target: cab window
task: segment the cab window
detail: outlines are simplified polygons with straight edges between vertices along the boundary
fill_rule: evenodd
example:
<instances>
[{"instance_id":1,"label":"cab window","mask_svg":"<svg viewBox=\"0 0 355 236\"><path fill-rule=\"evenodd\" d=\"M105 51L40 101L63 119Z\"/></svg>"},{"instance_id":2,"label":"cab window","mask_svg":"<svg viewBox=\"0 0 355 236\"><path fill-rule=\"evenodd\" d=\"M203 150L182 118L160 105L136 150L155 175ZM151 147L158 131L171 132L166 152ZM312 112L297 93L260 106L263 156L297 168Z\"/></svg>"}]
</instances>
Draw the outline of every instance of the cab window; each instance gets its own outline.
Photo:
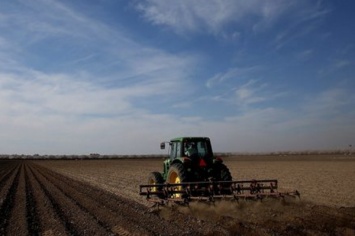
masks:
<instances>
[{"instance_id":1,"label":"cab window","mask_svg":"<svg viewBox=\"0 0 355 236\"><path fill-rule=\"evenodd\" d=\"M170 148L170 159L174 159L176 155L176 143L174 142L172 142Z\"/></svg>"},{"instance_id":2,"label":"cab window","mask_svg":"<svg viewBox=\"0 0 355 236\"><path fill-rule=\"evenodd\" d=\"M207 153L207 149L206 144L205 142L201 142L201 141L197 143L197 148L199 155L199 156L204 157Z\"/></svg>"},{"instance_id":3,"label":"cab window","mask_svg":"<svg viewBox=\"0 0 355 236\"><path fill-rule=\"evenodd\" d=\"M181 147L181 143L179 142L172 142L171 147L170 155L170 159L172 159L172 160L176 158L176 157L180 157Z\"/></svg>"}]
</instances>

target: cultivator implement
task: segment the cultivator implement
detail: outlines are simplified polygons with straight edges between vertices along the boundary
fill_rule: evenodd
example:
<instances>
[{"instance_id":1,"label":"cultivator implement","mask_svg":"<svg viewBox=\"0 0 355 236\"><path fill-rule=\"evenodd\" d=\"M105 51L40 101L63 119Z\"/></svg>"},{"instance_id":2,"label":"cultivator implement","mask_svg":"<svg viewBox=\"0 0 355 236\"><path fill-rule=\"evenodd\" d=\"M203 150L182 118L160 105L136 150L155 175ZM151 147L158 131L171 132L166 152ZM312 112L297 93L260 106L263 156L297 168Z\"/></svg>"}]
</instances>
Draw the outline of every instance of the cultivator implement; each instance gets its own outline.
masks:
<instances>
[{"instance_id":1,"label":"cultivator implement","mask_svg":"<svg viewBox=\"0 0 355 236\"><path fill-rule=\"evenodd\" d=\"M156 184L140 185L140 195L146 196L146 199L151 202L161 205L167 204L169 202L175 202L185 204L187 204L192 201L197 201L214 202L215 200L228 199L237 201L242 200L262 200L265 198L279 198L283 199L287 196L296 197L300 197L300 193L296 190L295 191L281 192L278 191L278 184L277 180L251 180L247 181L220 181L194 182L190 182L171 184L167 183L163 184Z\"/></svg>"}]
</instances>

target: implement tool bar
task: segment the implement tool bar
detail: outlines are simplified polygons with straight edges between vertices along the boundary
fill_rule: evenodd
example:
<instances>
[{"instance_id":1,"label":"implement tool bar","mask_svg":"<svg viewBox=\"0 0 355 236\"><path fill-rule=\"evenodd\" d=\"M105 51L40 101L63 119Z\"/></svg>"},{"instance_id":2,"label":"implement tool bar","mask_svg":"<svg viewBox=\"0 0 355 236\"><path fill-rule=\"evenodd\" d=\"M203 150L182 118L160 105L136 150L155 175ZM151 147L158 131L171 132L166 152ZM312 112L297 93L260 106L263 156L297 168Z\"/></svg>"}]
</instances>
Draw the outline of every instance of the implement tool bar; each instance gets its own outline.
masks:
<instances>
[{"instance_id":1,"label":"implement tool bar","mask_svg":"<svg viewBox=\"0 0 355 236\"><path fill-rule=\"evenodd\" d=\"M266 197L279 198L284 198L285 196L300 197L299 191L277 192L278 182L275 178L270 180L256 180L234 181L214 181L192 182L188 182L173 184L166 183L164 184L156 184L140 185L140 195L145 195L148 201L163 205L168 202L180 202L186 204L191 201L208 201L212 202L218 199L233 199L238 201L240 199L251 199L260 200Z\"/></svg>"},{"instance_id":2,"label":"implement tool bar","mask_svg":"<svg viewBox=\"0 0 355 236\"><path fill-rule=\"evenodd\" d=\"M140 189L147 188L158 188L156 189L163 187L178 187L199 186L218 185L226 185L255 184L259 184L268 183L274 187L274 189L277 189L278 184L278 180L272 179L274 180L256 180L236 181L213 181L193 182L187 182L172 184L168 183L160 184L154 184L140 185Z\"/></svg>"}]
</instances>

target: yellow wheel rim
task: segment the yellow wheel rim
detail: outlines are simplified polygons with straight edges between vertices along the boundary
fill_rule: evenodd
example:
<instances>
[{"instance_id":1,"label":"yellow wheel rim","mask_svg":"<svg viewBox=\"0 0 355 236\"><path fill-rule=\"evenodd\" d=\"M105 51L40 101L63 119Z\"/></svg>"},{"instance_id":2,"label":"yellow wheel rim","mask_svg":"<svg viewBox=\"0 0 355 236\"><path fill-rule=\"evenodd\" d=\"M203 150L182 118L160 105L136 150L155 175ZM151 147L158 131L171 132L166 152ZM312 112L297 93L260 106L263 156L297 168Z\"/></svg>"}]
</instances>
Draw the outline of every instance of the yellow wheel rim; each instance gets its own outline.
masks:
<instances>
[{"instance_id":1,"label":"yellow wheel rim","mask_svg":"<svg viewBox=\"0 0 355 236\"><path fill-rule=\"evenodd\" d=\"M156 183L154 179L150 179L149 184L151 185L155 185ZM156 187L152 187L151 190L152 192L156 192L157 190L157 188Z\"/></svg>"},{"instance_id":2,"label":"yellow wheel rim","mask_svg":"<svg viewBox=\"0 0 355 236\"><path fill-rule=\"evenodd\" d=\"M176 172L172 172L169 177L169 183L173 184L177 184L181 183L181 182L180 178ZM181 194L179 193L177 193L172 195L174 196L172 197L177 198L181 198ZM182 186L179 186L175 187L176 192L177 191L181 191L182 190Z\"/></svg>"}]
</instances>

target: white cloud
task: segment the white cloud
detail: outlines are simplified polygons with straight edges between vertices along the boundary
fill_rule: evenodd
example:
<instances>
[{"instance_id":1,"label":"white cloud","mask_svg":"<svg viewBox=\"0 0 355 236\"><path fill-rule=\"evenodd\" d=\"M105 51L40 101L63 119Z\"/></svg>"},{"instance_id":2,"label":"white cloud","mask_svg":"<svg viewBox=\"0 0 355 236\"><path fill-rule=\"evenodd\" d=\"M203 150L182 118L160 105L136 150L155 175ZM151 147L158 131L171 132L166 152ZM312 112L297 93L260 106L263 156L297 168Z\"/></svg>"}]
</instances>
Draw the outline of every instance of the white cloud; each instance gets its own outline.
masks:
<instances>
[{"instance_id":1,"label":"white cloud","mask_svg":"<svg viewBox=\"0 0 355 236\"><path fill-rule=\"evenodd\" d=\"M174 127L174 118L163 114L152 114L154 106L142 108L135 102L142 101L148 104L151 98L157 97L165 102L174 101L174 95L182 95L189 91L185 85L196 60L193 55L171 54L159 49L152 48L132 40L119 30L111 28L94 19L88 18L58 1L35 1L24 2L26 10L17 15L7 12L2 15L8 21L0 23L1 34L0 40L0 127L2 131L0 149L7 153L49 153L58 154L79 153L83 151L106 153L154 153L159 140L152 138L160 129L162 134L156 136L160 139L167 131L166 126ZM138 136L149 141L137 150L135 142ZM47 55L47 49L53 50L52 46L42 50L42 45L46 45L53 42L58 50ZM67 52L65 60L59 60L62 54ZM15 35L13 29L21 33L20 38ZM38 50L42 55L37 57L33 51ZM40 66L36 68L36 60L40 60ZM47 65L54 67L52 71Z\"/></svg>"},{"instance_id":2,"label":"white cloud","mask_svg":"<svg viewBox=\"0 0 355 236\"><path fill-rule=\"evenodd\" d=\"M208 1L208 2L199 0L189 1L172 1L150 0L140 2L137 6L137 9L142 12L142 13L146 19L154 24L161 25L165 25L180 33L187 31L202 31L206 30L212 33L218 33L227 24L234 21L238 21L249 14L262 14L262 10L258 1L240 1L238 2L230 0L218 1Z\"/></svg>"},{"instance_id":3,"label":"white cloud","mask_svg":"<svg viewBox=\"0 0 355 236\"><path fill-rule=\"evenodd\" d=\"M352 64L354 64L348 60L338 60L334 65L335 68L339 69L344 67L349 66Z\"/></svg>"},{"instance_id":4,"label":"white cloud","mask_svg":"<svg viewBox=\"0 0 355 236\"><path fill-rule=\"evenodd\" d=\"M88 152L113 153L155 153L159 152L151 142L158 142L153 134L160 130L162 134L155 136L162 138L167 131L162 128L168 126L174 127L174 119L166 115L153 115L149 111L137 108L130 100L137 96L147 97L158 94L164 94L166 91L160 87L140 85L124 88L112 88L108 89L84 80L74 80L75 75L50 75L37 72L31 75L32 79L19 77L12 74L0 74L0 126L2 130L0 149L8 153L41 153L60 154L81 153L84 149ZM150 141L140 147L138 151L134 148L137 136Z\"/></svg>"},{"instance_id":5,"label":"white cloud","mask_svg":"<svg viewBox=\"0 0 355 236\"><path fill-rule=\"evenodd\" d=\"M329 90L305 99L301 108L299 104L294 108L260 107L260 103L282 95L274 88L262 82L263 68L259 66L234 67L210 77L206 82L208 98L198 100L201 90L191 99L194 82L190 74L197 64L196 55L171 53L139 43L117 28L112 28L65 5L59 1L43 0L27 2L21 1L23 7L19 14L0 13L0 129L0 151L10 153L44 153L63 154L90 152L128 154L159 153L159 142L180 135L204 135L212 137L216 151L243 151L286 150L292 147L300 148L319 147L329 144L329 148L344 142L352 136L354 114L347 99L354 101L354 97L346 90ZM155 24L167 26L180 33L202 31L237 40L243 36L238 27L249 21L245 27L253 28L256 33L271 26L287 13L305 3L292 3L277 0L272 3L260 0L242 1L169 1L147 0L137 6L146 19ZM207 107L211 99L220 102L222 108L226 103L232 111L227 118L211 121L210 117L186 112L186 116L166 114L164 109L159 107L160 101L171 108L191 110L200 102ZM312 17L299 13L303 22L320 17L325 13L305 9ZM280 44L292 38L288 30L275 41ZM334 67L343 68L350 65L345 59L333 62ZM305 50L298 56L306 58L312 54L312 50ZM236 23L236 27L225 33L224 29L231 23ZM338 131L336 140L330 140L337 129L344 133L343 137ZM207 113L214 112L213 104ZM316 131L321 125L322 133ZM52 42L49 47L41 47ZM343 117L336 116L341 112ZM53 50L47 55L47 50Z\"/></svg>"},{"instance_id":6,"label":"white cloud","mask_svg":"<svg viewBox=\"0 0 355 236\"><path fill-rule=\"evenodd\" d=\"M236 101L238 105L242 105L243 106L247 105L261 102L272 98L270 97L266 98L265 94L265 90L266 84L261 84L260 86L256 80L250 80L245 84L235 89Z\"/></svg>"},{"instance_id":7,"label":"white cloud","mask_svg":"<svg viewBox=\"0 0 355 236\"><path fill-rule=\"evenodd\" d=\"M208 79L206 83L206 87L211 88L227 83L227 84L232 80L236 81L237 80L242 80L246 78L249 78L255 75L255 73L261 70L263 68L260 66L249 66L251 67L241 68L238 67L230 68L225 72L223 73L219 73Z\"/></svg>"},{"instance_id":8,"label":"white cloud","mask_svg":"<svg viewBox=\"0 0 355 236\"><path fill-rule=\"evenodd\" d=\"M347 145L352 143L354 138L355 122L355 113L352 107L352 102L355 98L350 90L335 88L307 97L301 104L293 107L293 109L267 107L258 109L252 108L244 110L241 114L226 118L224 123L217 122L209 124L209 135L215 139L217 139L215 145L222 150L227 150L230 137L234 137L235 151L269 151L302 150L313 150L317 149L330 150L335 150L341 148L347 148Z\"/></svg>"},{"instance_id":9,"label":"white cloud","mask_svg":"<svg viewBox=\"0 0 355 236\"><path fill-rule=\"evenodd\" d=\"M96 152L104 154L111 154L116 153L123 154L160 153L158 145L160 141L168 140L173 137L183 135L198 135L211 136L215 151L274 151L294 149L311 149L315 147L329 149L340 146L352 137L353 122L355 115L352 110L344 110L354 98L349 91L342 89L333 89L307 98L302 108L293 110L269 107L257 109L250 108L242 110L242 112L219 121L213 121L197 116L190 116L182 117L164 114L156 114L134 107L130 99L140 93L144 96L148 96L155 91L145 91L144 86L128 88L124 90L117 88L106 89L96 84L80 80L76 82L69 75L50 75L36 72L32 80L18 78L17 75L1 74L0 93L0 108L2 112L0 116L0 125L2 130L0 148L8 153L77 154ZM255 91L263 86L256 81L250 81L239 88L249 90L242 97L245 102L251 102L254 97L263 90ZM343 135L338 135L340 130ZM342 114L342 118L337 114Z\"/></svg>"},{"instance_id":10,"label":"white cloud","mask_svg":"<svg viewBox=\"0 0 355 236\"><path fill-rule=\"evenodd\" d=\"M2 111L16 110L16 113L26 113L31 111L41 116L49 114L47 113L58 114L63 116L68 115L95 114L108 114L112 113L119 108L123 109L128 106L122 95L119 91L114 91L106 90L84 81L76 80L66 75L48 75L38 72L31 75L31 79L22 77L17 75L5 74L0 74L1 80L1 94L7 95L2 98ZM106 106L112 103L120 104L114 109Z\"/></svg>"},{"instance_id":11,"label":"white cloud","mask_svg":"<svg viewBox=\"0 0 355 236\"><path fill-rule=\"evenodd\" d=\"M351 61L347 59L332 59L328 65L318 71L319 74L323 76L324 76L335 73L335 72L340 71L355 64L355 62Z\"/></svg>"},{"instance_id":12,"label":"white cloud","mask_svg":"<svg viewBox=\"0 0 355 236\"><path fill-rule=\"evenodd\" d=\"M312 49L307 49L309 50L305 50L296 54L296 58L298 58L300 60L309 60L312 56L314 54L314 50Z\"/></svg>"},{"instance_id":13,"label":"white cloud","mask_svg":"<svg viewBox=\"0 0 355 236\"><path fill-rule=\"evenodd\" d=\"M190 101L186 102L177 103L171 106L174 108L179 109L189 108L192 107L192 102Z\"/></svg>"},{"instance_id":14,"label":"white cloud","mask_svg":"<svg viewBox=\"0 0 355 236\"><path fill-rule=\"evenodd\" d=\"M206 87L214 90L217 95L212 96L212 100L217 101L226 102L237 106L240 108L245 108L246 106L277 98L277 97L284 96L280 92L272 90L266 83L262 82L263 81L258 78L262 75L259 74L265 69L259 66L254 66L246 68L232 68L228 70L224 73L220 73L207 80Z\"/></svg>"},{"instance_id":15,"label":"white cloud","mask_svg":"<svg viewBox=\"0 0 355 236\"><path fill-rule=\"evenodd\" d=\"M104 84L126 88L130 87L143 97L146 93L157 94L177 91L185 82L191 67L196 61L193 55L186 54L182 55L168 53L161 50L148 47L132 40L119 30L111 28L94 19L89 18L59 2L50 0L46 1L23 2L27 10L17 14L8 14L11 19L11 25L16 26L17 30L28 39L23 45L21 39L12 36L13 31L9 29L10 23L2 27L10 33L0 38L0 62L7 61L5 66L3 62L0 67L4 71L10 71L29 70L23 59L31 61L42 60L38 63L47 64L47 60L54 62L48 64L54 69L60 68L63 73L80 75L73 80L88 80L93 83ZM42 58L37 58L33 50L42 44L47 45L49 40L54 45L43 50L39 49ZM46 56L46 49L58 48L60 50L52 51ZM1 50L10 44L13 50ZM65 53L65 60L56 59L64 56L60 53ZM44 67L46 72L51 70ZM144 84L144 92L142 89Z\"/></svg>"},{"instance_id":16,"label":"white cloud","mask_svg":"<svg viewBox=\"0 0 355 236\"><path fill-rule=\"evenodd\" d=\"M349 109L352 103L355 99L355 95L348 89L335 87L327 90L323 91L316 96L312 98L314 100L310 103L306 103L305 109L306 113L311 114L317 114L320 118L322 120L321 116L329 120L329 116L336 117L349 113L355 113L352 109Z\"/></svg>"},{"instance_id":17,"label":"white cloud","mask_svg":"<svg viewBox=\"0 0 355 236\"><path fill-rule=\"evenodd\" d=\"M280 49L284 47L285 45L313 32L317 29L322 21L331 11L328 7L324 6L323 1L312 2L310 1L299 1L291 3L293 7L289 7L287 14L286 19L287 17L288 21L284 21L284 26L276 35L274 40L275 48Z\"/></svg>"},{"instance_id":18,"label":"white cloud","mask_svg":"<svg viewBox=\"0 0 355 236\"><path fill-rule=\"evenodd\" d=\"M166 26L171 28L178 33L191 32L202 32L206 31L213 34L219 34L231 23L237 23L238 27L243 28L253 28L254 31L262 31L268 28L276 22L281 16L290 15L297 15L292 11L303 12L301 20L305 21L306 19L319 17L323 13L318 9L322 6L314 6L306 1L288 2L280 0L273 1L253 0L244 1L226 0L214 0L210 1L198 0L183 0L179 1L169 0L142 0L135 7L143 14L144 18L153 24ZM308 9L306 12L301 9Z\"/></svg>"}]
</instances>

